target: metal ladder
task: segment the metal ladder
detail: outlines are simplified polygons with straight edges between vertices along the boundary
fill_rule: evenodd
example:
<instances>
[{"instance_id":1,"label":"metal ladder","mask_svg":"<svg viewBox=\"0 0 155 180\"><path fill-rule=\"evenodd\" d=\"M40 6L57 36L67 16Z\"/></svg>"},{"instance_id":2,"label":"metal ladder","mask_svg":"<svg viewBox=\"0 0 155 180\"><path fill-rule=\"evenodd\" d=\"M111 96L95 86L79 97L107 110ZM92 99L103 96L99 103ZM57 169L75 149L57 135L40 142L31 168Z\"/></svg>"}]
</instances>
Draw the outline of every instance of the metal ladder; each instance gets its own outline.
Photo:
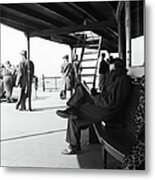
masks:
<instances>
[{"instance_id":1,"label":"metal ladder","mask_svg":"<svg viewBox=\"0 0 155 180\"><path fill-rule=\"evenodd\" d=\"M82 83L84 81L89 88L96 88L96 84L97 74L99 60L101 47L102 39L101 37L95 34L90 31L91 32L84 32L82 46L81 44L82 48L81 53L80 60L79 62L82 70L81 73L81 79Z\"/></svg>"}]
</instances>

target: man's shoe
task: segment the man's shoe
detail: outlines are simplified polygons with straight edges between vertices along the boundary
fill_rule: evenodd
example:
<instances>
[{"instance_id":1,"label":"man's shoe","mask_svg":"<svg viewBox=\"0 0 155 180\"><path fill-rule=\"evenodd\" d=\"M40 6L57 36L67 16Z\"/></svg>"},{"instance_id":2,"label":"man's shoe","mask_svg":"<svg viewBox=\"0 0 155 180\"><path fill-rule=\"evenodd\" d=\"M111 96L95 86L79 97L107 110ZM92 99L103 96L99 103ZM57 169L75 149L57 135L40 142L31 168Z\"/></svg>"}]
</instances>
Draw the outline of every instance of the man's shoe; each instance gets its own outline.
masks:
<instances>
[{"instance_id":1,"label":"man's shoe","mask_svg":"<svg viewBox=\"0 0 155 180\"><path fill-rule=\"evenodd\" d=\"M66 155L70 155L79 154L81 150L81 148L74 148L76 147L73 148L69 146L69 148L68 149L64 149L62 152L62 154Z\"/></svg>"},{"instance_id":2,"label":"man's shoe","mask_svg":"<svg viewBox=\"0 0 155 180\"><path fill-rule=\"evenodd\" d=\"M18 109L20 110L18 111L26 111L26 107L22 107Z\"/></svg>"},{"instance_id":3,"label":"man's shoe","mask_svg":"<svg viewBox=\"0 0 155 180\"><path fill-rule=\"evenodd\" d=\"M17 104L16 103L15 109L18 110L19 109L19 105Z\"/></svg>"},{"instance_id":4,"label":"man's shoe","mask_svg":"<svg viewBox=\"0 0 155 180\"><path fill-rule=\"evenodd\" d=\"M66 99L66 96L61 96L62 101L63 100Z\"/></svg>"},{"instance_id":5,"label":"man's shoe","mask_svg":"<svg viewBox=\"0 0 155 180\"><path fill-rule=\"evenodd\" d=\"M19 108L19 111L24 111L24 109L23 108Z\"/></svg>"},{"instance_id":6,"label":"man's shoe","mask_svg":"<svg viewBox=\"0 0 155 180\"><path fill-rule=\"evenodd\" d=\"M77 119L77 115L70 109L69 108L65 110L58 110L56 111L57 115L63 118L69 118L69 116L73 119Z\"/></svg>"},{"instance_id":7,"label":"man's shoe","mask_svg":"<svg viewBox=\"0 0 155 180\"><path fill-rule=\"evenodd\" d=\"M68 118L69 116L69 114L67 110L57 110L56 113L57 115L63 118Z\"/></svg>"}]
</instances>

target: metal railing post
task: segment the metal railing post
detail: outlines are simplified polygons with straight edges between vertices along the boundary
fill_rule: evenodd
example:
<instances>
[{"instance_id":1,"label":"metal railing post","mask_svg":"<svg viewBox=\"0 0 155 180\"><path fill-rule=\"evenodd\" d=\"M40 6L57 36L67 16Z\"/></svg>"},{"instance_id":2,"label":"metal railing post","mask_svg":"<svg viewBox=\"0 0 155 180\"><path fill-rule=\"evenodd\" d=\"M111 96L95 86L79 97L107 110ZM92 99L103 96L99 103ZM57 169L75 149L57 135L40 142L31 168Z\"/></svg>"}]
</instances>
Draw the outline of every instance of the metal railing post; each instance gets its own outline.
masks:
<instances>
[{"instance_id":1,"label":"metal railing post","mask_svg":"<svg viewBox=\"0 0 155 180\"><path fill-rule=\"evenodd\" d=\"M45 92L45 78L43 73L42 75L42 84L43 92Z\"/></svg>"}]
</instances>

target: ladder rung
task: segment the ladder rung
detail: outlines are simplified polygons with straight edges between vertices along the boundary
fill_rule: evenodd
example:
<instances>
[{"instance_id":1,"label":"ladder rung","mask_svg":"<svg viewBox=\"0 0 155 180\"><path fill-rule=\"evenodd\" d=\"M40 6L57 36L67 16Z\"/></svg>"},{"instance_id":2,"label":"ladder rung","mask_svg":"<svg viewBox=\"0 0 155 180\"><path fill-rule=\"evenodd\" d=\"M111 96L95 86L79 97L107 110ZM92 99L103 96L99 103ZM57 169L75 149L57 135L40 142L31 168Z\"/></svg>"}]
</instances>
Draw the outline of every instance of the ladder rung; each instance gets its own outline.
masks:
<instances>
[{"instance_id":1,"label":"ladder rung","mask_svg":"<svg viewBox=\"0 0 155 180\"><path fill-rule=\"evenodd\" d=\"M84 62L91 61L96 61L97 59L98 58L94 58L90 59L85 59L81 60Z\"/></svg>"},{"instance_id":2,"label":"ladder rung","mask_svg":"<svg viewBox=\"0 0 155 180\"><path fill-rule=\"evenodd\" d=\"M95 46L99 47L99 46L98 42L97 44L92 43L94 44L86 44L86 48L87 46L92 47L97 47Z\"/></svg>"},{"instance_id":3,"label":"ladder rung","mask_svg":"<svg viewBox=\"0 0 155 180\"><path fill-rule=\"evenodd\" d=\"M84 52L84 55L94 54L98 54L98 52Z\"/></svg>"},{"instance_id":4,"label":"ladder rung","mask_svg":"<svg viewBox=\"0 0 155 180\"><path fill-rule=\"evenodd\" d=\"M97 67L92 66L94 67L82 67L82 69L95 69Z\"/></svg>"},{"instance_id":5,"label":"ladder rung","mask_svg":"<svg viewBox=\"0 0 155 180\"><path fill-rule=\"evenodd\" d=\"M99 45L99 40L92 40L90 41L86 41L85 45Z\"/></svg>"},{"instance_id":6,"label":"ladder rung","mask_svg":"<svg viewBox=\"0 0 155 180\"><path fill-rule=\"evenodd\" d=\"M93 82L86 82L86 84L93 84Z\"/></svg>"},{"instance_id":7,"label":"ladder rung","mask_svg":"<svg viewBox=\"0 0 155 180\"><path fill-rule=\"evenodd\" d=\"M82 77L94 76L94 74L81 74Z\"/></svg>"},{"instance_id":8,"label":"ladder rung","mask_svg":"<svg viewBox=\"0 0 155 180\"><path fill-rule=\"evenodd\" d=\"M97 46L88 46L85 48L89 49L93 49L96 50L100 48Z\"/></svg>"},{"instance_id":9,"label":"ladder rung","mask_svg":"<svg viewBox=\"0 0 155 180\"><path fill-rule=\"evenodd\" d=\"M91 41L96 40L100 40L100 37L90 37L85 40L87 41Z\"/></svg>"}]
</instances>

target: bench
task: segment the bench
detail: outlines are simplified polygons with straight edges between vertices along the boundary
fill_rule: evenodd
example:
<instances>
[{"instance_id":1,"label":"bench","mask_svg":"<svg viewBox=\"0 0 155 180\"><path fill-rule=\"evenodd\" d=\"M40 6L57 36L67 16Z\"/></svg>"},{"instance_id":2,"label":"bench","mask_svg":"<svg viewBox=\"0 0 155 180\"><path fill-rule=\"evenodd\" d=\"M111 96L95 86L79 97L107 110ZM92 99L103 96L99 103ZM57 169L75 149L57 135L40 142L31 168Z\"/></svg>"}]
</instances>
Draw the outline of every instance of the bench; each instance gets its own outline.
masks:
<instances>
[{"instance_id":1,"label":"bench","mask_svg":"<svg viewBox=\"0 0 155 180\"><path fill-rule=\"evenodd\" d=\"M120 127L111 126L109 127L102 123L96 123L92 125L93 128L98 140L101 145L102 149L102 154L104 166L105 170L107 167L107 153L108 153L121 163L123 169L135 169L140 166L144 162L145 158L144 159L145 148L144 137L145 125L144 120L145 112L144 114L145 108L144 78L145 77L138 79L132 81L132 89L131 94L125 108L123 119L124 119L124 126ZM140 151L142 152L137 152Z\"/></svg>"}]
</instances>

